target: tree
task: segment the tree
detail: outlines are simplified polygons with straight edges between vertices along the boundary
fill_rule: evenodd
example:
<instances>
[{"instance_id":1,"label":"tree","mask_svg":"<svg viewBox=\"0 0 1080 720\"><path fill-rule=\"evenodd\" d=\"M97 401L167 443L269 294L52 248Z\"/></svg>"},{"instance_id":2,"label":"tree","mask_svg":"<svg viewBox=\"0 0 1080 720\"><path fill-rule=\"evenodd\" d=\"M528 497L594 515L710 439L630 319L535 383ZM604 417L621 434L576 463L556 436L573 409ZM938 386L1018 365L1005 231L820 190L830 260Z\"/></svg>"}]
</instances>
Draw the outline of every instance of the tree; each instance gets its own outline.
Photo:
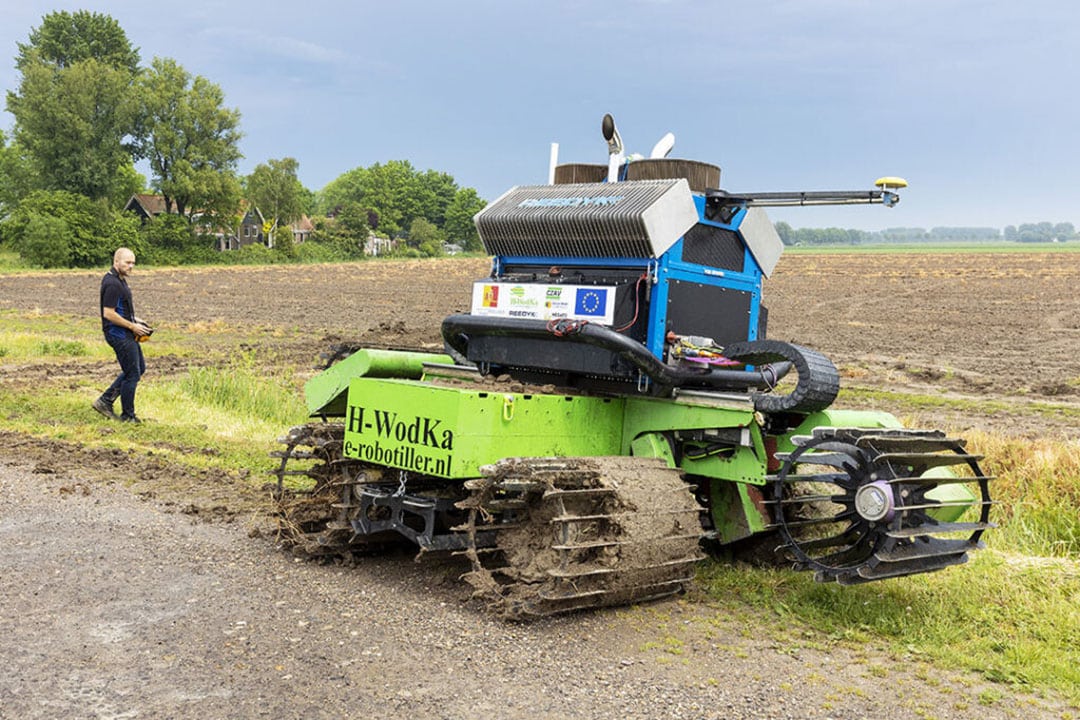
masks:
<instances>
[{"instance_id":1,"label":"tree","mask_svg":"<svg viewBox=\"0 0 1080 720\"><path fill-rule=\"evenodd\" d=\"M773 224L776 231L781 240L782 244L786 246L794 244L794 232L791 226L787 222L779 221Z\"/></svg>"},{"instance_id":2,"label":"tree","mask_svg":"<svg viewBox=\"0 0 1080 720\"><path fill-rule=\"evenodd\" d=\"M361 245L366 241L371 230L369 219L369 211L359 203L352 201L346 201L340 206L337 218L337 223L343 231L343 234Z\"/></svg>"},{"instance_id":3,"label":"tree","mask_svg":"<svg viewBox=\"0 0 1080 720\"><path fill-rule=\"evenodd\" d=\"M15 144L8 145L4 133L0 130L0 218L6 217L17 205L21 198L27 194L34 184L34 180L29 162L19 146Z\"/></svg>"},{"instance_id":4,"label":"tree","mask_svg":"<svg viewBox=\"0 0 1080 720\"><path fill-rule=\"evenodd\" d=\"M60 218L33 213L29 215L17 246L21 258L28 264L48 268L68 267L71 259L72 234L66 222Z\"/></svg>"},{"instance_id":5,"label":"tree","mask_svg":"<svg viewBox=\"0 0 1080 720\"><path fill-rule=\"evenodd\" d=\"M316 214L317 209L317 196L315 192L301 185L300 192L300 197L301 213L311 216Z\"/></svg>"},{"instance_id":6,"label":"tree","mask_svg":"<svg viewBox=\"0 0 1080 720\"><path fill-rule=\"evenodd\" d=\"M73 13L58 11L45 16L40 27L32 29L27 44L18 43L17 70L24 71L32 62L41 61L57 69L69 68L84 60L93 59L117 70L124 70L133 77L137 72L140 58L138 50L132 47L124 31L114 19L107 15L81 10Z\"/></svg>"},{"instance_id":7,"label":"tree","mask_svg":"<svg viewBox=\"0 0 1080 720\"><path fill-rule=\"evenodd\" d=\"M431 222L423 218L415 218L410 225L407 245L420 251L422 255L429 257L440 256L444 254L443 245L445 237L441 230Z\"/></svg>"},{"instance_id":8,"label":"tree","mask_svg":"<svg viewBox=\"0 0 1080 720\"><path fill-rule=\"evenodd\" d=\"M419 174L407 160L375 164L368 168L356 168L343 174L324 187L318 196L318 207L325 212L339 212L349 204L369 211L369 227L389 237L399 234L418 217L427 220L453 240L472 250L481 248L472 218L485 204L473 188L459 188L451 175L431 169Z\"/></svg>"},{"instance_id":9,"label":"tree","mask_svg":"<svg viewBox=\"0 0 1080 720\"><path fill-rule=\"evenodd\" d=\"M315 228L309 241L300 246L298 253L302 257L305 253L309 256L314 253L333 260L351 260L363 258L365 242L368 236L366 219L360 220L361 215L355 219L362 223L363 233L355 235L346 225L344 219L349 216L343 212L336 219L326 218L316 218L313 223ZM326 251L315 250L316 246Z\"/></svg>"},{"instance_id":10,"label":"tree","mask_svg":"<svg viewBox=\"0 0 1080 720\"><path fill-rule=\"evenodd\" d=\"M391 237L403 231L414 218L419 216L420 199L416 192L415 171L409 161L390 161L385 164L377 163L369 168L364 178L361 203L378 214L380 231Z\"/></svg>"},{"instance_id":11,"label":"tree","mask_svg":"<svg viewBox=\"0 0 1080 720\"><path fill-rule=\"evenodd\" d=\"M279 160L271 159L265 164L259 164L245 180L245 198L261 211L271 224L269 232L271 238L278 228L287 226L302 216L303 188L297 177L298 161L290 157Z\"/></svg>"},{"instance_id":12,"label":"tree","mask_svg":"<svg viewBox=\"0 0 1080 720\"><path fill-rule=\"evenodd\" d=\"M447 209L455 197L458 190L457 184L452 176L446 173L429 169L421 174L414 174L412 193L416 201L416 217L422 217L428 220L438 227L444 227ZM413 217L406 217L403 222L411 225Z\"/></svg>"},{"instance_id":13,"label":"tree","mask_svg":"<svg viewBox=\"0 0 1080 720\"><path fill-rule=\"evenodd\" d=\"M112 17L81 11L75 13L59 12L46 15L40 28L31 31L29 43L20 44L15 66L22 74L18 91L7 93L7 108L15 118L14 136L30 163L36 183L43 189L71 191L95 199L107 198L115 188L117 171L131 158L123 139L132 133L136 121L130 92L138 64L138 55Z\"/></svg>"},{"instance_id":14,"label":"tree","mask_svg":"<svg viewBox=\"0 0 1080 720\"><path fill-rule=\"evenodd\" d=\"M149 160L152 174L152 186L164 196L167 210L171 212L173 207L182 215L198 212L209 212L223 216L234 213L238 207L241 186L235 176L235 167L241 156L238 145L241 134L239 130L239 110L223 108L224 96L220 87L199 76L192 76L172 59L155 58L138 83L141 124L137 131L136 156Z\"/></svg>"},{"instance_id":15,"label":"tree","mask_svg":"<svg viewBox=\"0 0 1080 720\"><path fill-rule=\"evenodd\" d=\"M327 215L340 209L347 202L361 202L363 196L365 179L367 172L366 168L357 167L343 173L326 185L317 195L317 210L320 214Z\"/></svg>"},{"instance_id":16,"label":"tree","mask_svg":"<svg viewBox=\"0 0 1080 720\"><path fill-rule=\"evenodd\" d=\"M473 188L462 188L457 191L446 209L444 230L448 239L460 245L470 251L478 251L482 249L480 239L473 218L476 214L485 207L486 203Z\"/></svg>"},{"instance_id":17,"label":"tree","mask_svg":"<svg viewBox=\"0 0 1080 720\"><path fill-rule=\"evenodd\" d=\"M1076 233L1074 225L1070 222L1063 222L1054 224L1053 232L1054 238L1059 241L1065 241L1073 239L1075 237Z\"/></svg>"},{"instance_id":18,"label":"tree","mask_svg":"<svg viewBox=\"0 0 1080 720\"><path fill-rule=\"evenodd\" d=\"M154 265L176 265L195 262L213 262L216 258L215 240L197 232L197 227L183 217L173 214L163 213L140 225L138 232L143 250L142 254L137 253L140 263Z\"/></svg>"},{"instance_id":19,"label":"tree","mask_svg":"<svg viewBox=\"0 0 1080 720\"><path fill-rule=\"evenodd\" d=\"M118 168L110 197L110 206L117 208L122 208L134 194L144 192L147 187L147 182L145 176L138 172L130 159Z\"/></svg>"},{"instance_id":20,"label":"tree","mask_svg":"<svg viewBox=\"0 0 1080 720\"><path fill-rule=\"evenodd\" d=\"M9 93L7 107L15 118L15 139L24 148L43 189L72 191L94 199L108 198L116 183L118 169L130 161L130 153L123 139L132 132L135 124L130 92L131 78L125 71L119 71L91 58L61 70L55 70L42 63L28 64L24 71L18 94Z\"/></svg>"},{"instance_id":21,"label":"tree","mask_svg":"<svg viewBox=\"0 0 1080 720\"><path fill-rule=\"evenodd\" d=\"M104 204L92 201L87 197L65 191L38 191L31 193L20 201L19 205L4 222L4 237L22 254L26 247L30 253L43 248L34 237L29 246L25 245L28 232L39 232L42 225L33 223L38 218L50 218L62 221L68 230L63 236L68 248L67 256L70 260L70 264L79 267L93 267L109 263L118 240L112 234L116 228L117 214L109 210ZM59 252L50 247L47 252L52 257L57 257Z\"/></svg>"}]
</instances>

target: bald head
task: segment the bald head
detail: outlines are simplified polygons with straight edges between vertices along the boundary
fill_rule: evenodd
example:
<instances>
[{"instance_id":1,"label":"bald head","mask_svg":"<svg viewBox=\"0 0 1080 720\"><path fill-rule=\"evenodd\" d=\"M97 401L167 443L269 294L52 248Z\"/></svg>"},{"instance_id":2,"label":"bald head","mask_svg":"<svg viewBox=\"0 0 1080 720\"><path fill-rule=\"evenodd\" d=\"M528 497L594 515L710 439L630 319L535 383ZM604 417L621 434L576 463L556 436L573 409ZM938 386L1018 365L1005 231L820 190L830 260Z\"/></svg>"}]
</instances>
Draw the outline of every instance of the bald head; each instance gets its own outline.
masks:
<instances>
[{"instance_id":1,"label":"bald head","mask_svg":"<svg viewBox=\"0 0 1080 720\"><path fill-rule=\"evenodd\" d=\"M113 266L121 277L125 277L130 274L135 264L135 255L129 248L121 247L115 251L113 259Z\"/></svg>"}]
</instances>

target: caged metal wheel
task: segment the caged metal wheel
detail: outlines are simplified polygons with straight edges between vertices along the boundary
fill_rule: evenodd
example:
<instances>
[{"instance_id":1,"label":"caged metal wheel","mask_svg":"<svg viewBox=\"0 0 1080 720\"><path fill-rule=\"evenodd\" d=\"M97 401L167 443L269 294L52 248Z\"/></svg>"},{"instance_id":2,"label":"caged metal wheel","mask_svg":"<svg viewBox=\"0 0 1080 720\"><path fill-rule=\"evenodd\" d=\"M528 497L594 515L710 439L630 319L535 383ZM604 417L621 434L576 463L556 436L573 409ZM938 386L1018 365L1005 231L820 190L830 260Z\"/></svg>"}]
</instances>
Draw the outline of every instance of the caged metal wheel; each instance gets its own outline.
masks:
<instances>
[{"instance_id":1,"label":"caged metal wheel","mask_svg":"<svg viewBox=\"0 0 1080 720\"><path fill-rule=\"evenodd\" d=\"M777 475L770 477L774 522L783 540L782 549L799 569L813 569L819 580L851 584L936 570L967 561L967 551L981 547L981 532L995 526L989 522L990 501L988 480L977 464L980 457L966 453L962 442L937 431L817 428L812 435L793 438L794 451L777 455L783 463ZM976 516L966 523L958 520L967 512Z\"/></svg>"}]
</instances>

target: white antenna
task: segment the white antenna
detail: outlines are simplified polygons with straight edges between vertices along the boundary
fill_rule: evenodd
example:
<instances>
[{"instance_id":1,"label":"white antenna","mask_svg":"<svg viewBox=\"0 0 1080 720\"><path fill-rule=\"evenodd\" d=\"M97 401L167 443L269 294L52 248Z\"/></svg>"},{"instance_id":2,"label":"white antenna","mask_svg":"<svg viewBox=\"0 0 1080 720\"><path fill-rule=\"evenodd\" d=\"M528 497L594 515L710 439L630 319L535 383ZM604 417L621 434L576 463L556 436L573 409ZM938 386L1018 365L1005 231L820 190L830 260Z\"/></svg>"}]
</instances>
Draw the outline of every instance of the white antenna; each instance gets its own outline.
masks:
<instances>
[{"instance_id":1,"label":"white antenna","mask_svg":"<svg viewBox=\"0 0 1080 720\"><path fill-rule=\"evenodd\" d=\"M555 183L555 172L558 161L559 143L551 143L549 161L548 184L550 185Z\"/></svg>"},{"instance_id":2,"label":"white antenna","mask_svg":"<svg viewBox=\"0 0 1080 720\"><path fill-rule=\"evenodd\" d=\"M668 132L657 142L652 149L649 157L652 159L666 158L673 148L675 140L673 133Z\"/></svg>"}]
</instances>

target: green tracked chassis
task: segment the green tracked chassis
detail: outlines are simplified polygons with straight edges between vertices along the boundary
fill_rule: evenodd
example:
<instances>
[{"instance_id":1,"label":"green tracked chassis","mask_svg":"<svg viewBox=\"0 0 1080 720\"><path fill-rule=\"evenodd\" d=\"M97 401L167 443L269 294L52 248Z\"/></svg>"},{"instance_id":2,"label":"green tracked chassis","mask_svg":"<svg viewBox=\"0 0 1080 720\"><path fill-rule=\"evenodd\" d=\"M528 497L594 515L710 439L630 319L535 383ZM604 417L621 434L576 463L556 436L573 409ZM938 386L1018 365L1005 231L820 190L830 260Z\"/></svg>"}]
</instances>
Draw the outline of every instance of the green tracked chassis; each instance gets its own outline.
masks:
<instances>
[{"instance_id":1,"label":"green tracked chassis","mask_svg":"<svg viewBox=\"0 0 1080 720\"><path fill-rule=\"evenodd\" d=\"M351 377L339 370L332 391L322 386L319 396L339 407L345 422L318 422L293 429L278 456L278 503L281 542L303 557L347 560L407 542L424 553L447 552L466 556L471 566L463 575L484 605L500 616L518 618L639 602L680 592L690 584L703 546L738 546L747 538L768 546L775 562L813 571L818 580L851 584L941 569L964 562L990 524L988 479L960 441L938 432L905 430L886 413L823 410L804 416L784 433L772 434L750 396L693 391L670 398L596 397L484 380L462 368L437 363L421 367L418 377Z\"/></svg>"},{"instance_id":2,"label":"green tracked chassis","mask_svg":"<svg viewBox=\"0 0 1080 720\"><path fill-rule=\"evenodd\" d=\"M377 551L408 538L427 551L450 551L466 555L473 568L463 576L474 588L476 596L496 614L514 618L542 616L579 609L628 604L680 593L691 582L700 553L700 510L681 474L658 459L623 457L571 458L512 458L482 468L482 477L465 482L456 494L436 487L413 487L395 499L391 487L378 485L386 470L340 457L345 426L327 423L295 428L280 458L278 499L280 539L299 555L314 558L346 558ZM286 492L285 481L290 471L315 480L315 486L305 493ZM305 470L287 470L289 460L312 461L318 461ZM381 524L370 533L356 532L360 522ZM429 512L430 528L422 516Z\"/></svg>"}]
</instances>

